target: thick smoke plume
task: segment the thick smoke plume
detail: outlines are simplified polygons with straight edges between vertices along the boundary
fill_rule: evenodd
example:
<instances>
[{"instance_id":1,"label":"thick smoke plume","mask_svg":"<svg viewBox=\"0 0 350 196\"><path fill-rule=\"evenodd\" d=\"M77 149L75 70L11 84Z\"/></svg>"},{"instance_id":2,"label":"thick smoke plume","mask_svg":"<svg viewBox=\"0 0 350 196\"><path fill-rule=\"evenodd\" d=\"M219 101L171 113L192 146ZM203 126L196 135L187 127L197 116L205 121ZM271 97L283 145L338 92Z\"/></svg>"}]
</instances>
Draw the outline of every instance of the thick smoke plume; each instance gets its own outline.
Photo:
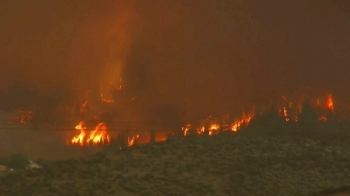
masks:
<instances>
[{"instance_id":1,"label":"thick smoke plume","mask_svg":"<svg viewBox=\"0 0 350 196\"><path fill-rule=\"evenodd\" d=\"M228 112L234 115L251 109L253 105L257 108L271 104L282 95L293 98L305 94L316 96L331 92L337 97L343 96L345 100L350 97L347 86L349 82L348 72L349 54L349 4L339 0L327 2L298 0L291 3L286 3L276 0L266 2L213 0L173 1L92 1L33 1L5 1L0 8L0 59L1 71L0 84L2 91L1 106L28 104L40 100L51 100L47 105L62 102L71 104L82 103L87 99L93 103L101 99L101 92L107 97L110 86L119 85L121 80L130 95L136 97L137 103L133 110L142 113L153 113L147 117L160 116L169 116L160 121L167 122L167 118L192 120L205 117L209 115L219 116ZM17 89L12 98L4 98L8 92ZM135 119L139 122L143 115ZM169 122L172 126L178 122Z\"/></svg>"}]
</instances>

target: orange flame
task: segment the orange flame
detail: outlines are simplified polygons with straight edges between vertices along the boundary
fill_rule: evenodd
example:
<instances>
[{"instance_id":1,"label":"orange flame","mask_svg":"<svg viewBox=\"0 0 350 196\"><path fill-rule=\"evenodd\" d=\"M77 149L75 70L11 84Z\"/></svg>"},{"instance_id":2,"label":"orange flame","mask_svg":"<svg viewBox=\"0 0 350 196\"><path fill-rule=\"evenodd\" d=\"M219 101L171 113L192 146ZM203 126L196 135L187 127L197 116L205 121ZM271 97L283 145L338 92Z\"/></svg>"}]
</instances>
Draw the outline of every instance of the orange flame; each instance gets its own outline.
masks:
<instances>
[{"instance_id":1,"label":"orange flame","mask_svg":"<svg viewBox=\"0 0 350 196\"><path fill-rule=\"evenodd\" d=\"M87 139L87 143L88 143L92 142L93 144L104 143L105 141L109 142L110 140L109 136L107 134L107 129L104 123L99 123L96 127L90 134L89 138Z\"/></svg>"},{"instance_id":2,"label":"orange flame","mask_svg":"<svg viewBox=\"0 0 350 196\"><path fill-rule=\"evenodd\" d=\"M86 141L87 144L91 143L95 145L96 144L108 142L109 143L110 142L110 138L108 134L107 136L107 129L104 123L99 123L93 131L91 131ZM86 127L84 122L82 120L75 128L75 129L80 131L80 134L76 136L75 135L71 141L72 144L79 144L82 146L84 145L84 141L86 134Z\"/></svg>"},{"instance_id":3,"label":"orange flame","mask_svg":"<svg viewBox=\"0 0 350 196\"><path fill-rule=\"evenodd\" d=\"M334 112L333 99L331 94L328 95L327 104L327 108L333 112Z\"/></svg>"},{"instance_id":4,"label":"orange flame","mask_svg":"<svg viewBox=\"0 0 350 196\"><path fill-rule=\"evenodd\" d=\"M139 135L135 135L137 136L134 136L130 138L128 136L128 146L133 146L135 144L135 140L139 138Z\"/></svg>"},{"instance_id":5,"label":"orange flame","mask_svg":"<svg viewBox=\"0 0 350 196\"><path fill-rule=\"evenodd\" d=\"M186 136L190 133L188 133L190 129L191 125L192 124L188 124L184 127L182 127L182 131L184 132L184 136Z\"/></svg>"},{"instance_id":6,"label":"orange flame","mask_svg":"<svg viewBox=\"0 0 350 196\"><path fill-rule=\"evenodd\" d=\"M284 117L286 122L290 121L289 120L288 115L288 113L285 107L283 107L283 117Z\"/></svg>"},{"instance_id":7,"label":"orange flame","mask_svg":"<svg viewBox=\"0 0 350 196\"><path fill-rule=\"evenodd\" d=\"M243 124L249 124L249 123L253 117L253 115L246 116L244 113L242 119L238 120L235 121L231 126L231 131L235 132L239 130Z\"/></svg>"},{"instance_id":8,"label":"orange flame","mask_svg":"<svg viewBox=\"0 0 350 196\"><path fill-rule=\"evenodd\" d=\"M201 128L197 130L197 133L200 135L204 133L205 131L205 127L204 126L202 127Z\"/></svg>"},{"instance_id":9,"label":"orange flame","mask_svg":"<svg viewBox=\"0 0 350 196\"><path fill-rule=\"evenodd\" d=\"M218 132L220 129L220 125L215 123L213 124L211 124L209 128L209 134L210 136L214 134L218 133Z\"/></svg>"},{"instance_id":10,"label":"orange flame","mask_svg":"<svg viewBox=\"0 0 350 196\"><path fill-rule=\"evenodd\" d=\"M191 132L192 128L192 124L187 124L186 126L182 127L183 135L187 136L191 134L196 134L200 135L205 133L206 129L208 131L208 135L212 136L219 133L222 130L226 130L236 132L241 129L245 125L249 125L255 114L255 111L249 115L243 113L242 117L235 120L231 123L226 121L230 119L226 119L220 124L216 118L214 120L211 116L205 120L205 123L201 122L201 126L193 129L193 133ZM90 133L85 141L83 140L86 136L86 128L84 122L80 122L75 128L75 129L80 131L80 134L74 137L71 141L73 144L77 144L84 145L84 142L94 144L103 143L106 141L110 142L110 138L107 133L107 129L104 123L98 124L94 130L90 132ZM277 110L282 118L283 117L286 122L290 121L294 122L298 122L298 116L301 112L301 104L295 104L292 102L285 102L284 105ZM318 120L324 122L328 120L327 117L322 115L322 111L323 111L327 108L333 112L334 111L332 95L330 93L327 99L326 106L323 110L318 110L319 113ZM135 133L135 136L129 137L127 139L127 146L133 146L137 142L138 144L145 143L149 143L151 139L144 140L140 139L140 135ZM157 140L155 142L166 141L168 135L163 135L160 137L155 136L152 140ZM318 98L316 101L316 106L320 106L320 101ZM118 89L122 90L124 86L120 86ZM282 96L283 100L287 101L286 97Z\"/></svg>"},{"instance_id":11,"label":"orange flame","mask_svg":"<svg viewBox=\"0 0 350 196\"><path fill-rule=\"evenodd\" d=\"M84 122L82 120L75 128L75 129L80 131L80 134L74 137L73 138L71 141L73 144L77 144L79 143L82 147L84 144L84 138L86 134L86 127Z\"/></svg>"}]
</instances>

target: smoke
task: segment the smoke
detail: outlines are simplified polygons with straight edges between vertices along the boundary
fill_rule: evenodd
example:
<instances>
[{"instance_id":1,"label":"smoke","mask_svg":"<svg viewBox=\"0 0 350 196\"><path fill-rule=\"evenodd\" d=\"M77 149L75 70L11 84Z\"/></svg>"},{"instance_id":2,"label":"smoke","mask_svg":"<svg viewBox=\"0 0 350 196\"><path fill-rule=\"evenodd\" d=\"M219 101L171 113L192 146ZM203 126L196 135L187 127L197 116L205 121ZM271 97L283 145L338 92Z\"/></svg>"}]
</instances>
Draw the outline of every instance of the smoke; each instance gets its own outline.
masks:
<instances>
[{"instance_id":1,"label":"smoke","mask_svg":"<svg viewBox=\"0 0 350 196\"><path fill-rule=\"evenodd\" d=\"M172 108L173 113L179 117L191 120L205 117L209 115L220 116L224 113L239 114L255 106L271 104L282 95L299 97L304 93L321 95L332 93L337 97L350 95L347 86L348 82L349 42L349 5L341 1L324 2L314 1L295 1L289 3L273 0L267 2L214 0L136 1L101 1L87 0L82 3L78 1L34 1L24 0L20 3L10 0L0 7L0 36L3 40L0 44L1 88L5 89L9 86L26 86L41 94L82 102L89 98L93 103L100 100L100 91L107 96L110 83L118 86L121 79L131 96L136 96L137 103L133 110L143 112L150 111L159 116L163 108ZM89 89L90 98L85 95Z\"/></svg>"},{"instance_id":2,"label":"smoke","mask_svg":"<svg viewBox=\"0 0 350 196\"><path fill-rule=\"evenodd\" d=\"M96 93L97 87L106 87L101 89L108 89L109 84L118 85L123 76L124 69L130 56L130 51L135 38L141 31L141 25L139 17L135 10L135 5L134 1L116 1L107 5L111 6L106 13L102 13L94 14L87 19L83 24L79 32L75 37L72 46L73 49L70 55L69 67L73 68L70 72L74 72L74 82L78 92L82 94L89 89ZM105 91L102 93L106 94L109 92Z\"/></svg>"}]
</instances>

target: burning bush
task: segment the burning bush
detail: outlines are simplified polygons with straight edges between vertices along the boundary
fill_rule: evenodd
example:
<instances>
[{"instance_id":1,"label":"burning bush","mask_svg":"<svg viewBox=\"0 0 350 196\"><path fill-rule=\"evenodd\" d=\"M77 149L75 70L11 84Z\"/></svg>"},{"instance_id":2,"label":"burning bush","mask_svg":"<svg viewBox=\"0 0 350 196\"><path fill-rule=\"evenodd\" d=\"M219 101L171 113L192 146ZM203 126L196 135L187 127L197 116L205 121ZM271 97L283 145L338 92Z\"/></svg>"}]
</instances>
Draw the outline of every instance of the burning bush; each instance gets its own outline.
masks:
<instances>
[{"instance_id":1,"label":"burning bush","mask_svg":"<svg viewBox=\"0 0 350 196\"><path fill-rule=\"evenodd\" d=\"M74 128L79 131L80 131L80 134L74 137L73 138L71 141L72 144L80 144L82 147L85 143L88 144L94 144L92 145L103 143L109 143L110 141L110 137L107 133L107 128L105 124L104 123L100 123L96 126L94 130L90 131L88 135L87 135L86 131L86 127L84 122L82 121Z\"/></svg>"}]
</instances>

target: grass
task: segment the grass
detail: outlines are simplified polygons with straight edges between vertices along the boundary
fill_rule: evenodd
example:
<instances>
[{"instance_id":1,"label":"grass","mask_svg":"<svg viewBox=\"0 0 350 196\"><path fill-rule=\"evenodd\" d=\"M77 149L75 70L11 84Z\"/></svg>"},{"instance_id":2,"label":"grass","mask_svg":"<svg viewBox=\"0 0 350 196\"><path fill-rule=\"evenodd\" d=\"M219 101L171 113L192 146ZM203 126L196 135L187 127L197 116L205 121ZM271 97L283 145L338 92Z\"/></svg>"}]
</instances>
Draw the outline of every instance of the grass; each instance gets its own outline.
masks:
<instances>
[{"instance_id":1,"label":"grass","mask_svg":"<svg viewBox=\"0 0 350 196\"><path fill-rule=\"evenodd\" d=\"M139 195L205 195L243 195L289 195L293 196L302 195L326 195L338 191L347 192L346 187L350 185L350 142L339 139L335 142L324 143L320 138L306 138L293 135L283 136L256 134L221 134L213 137L199 136L194 136L176 139L161 143L133 147L120 150L112 147L87 158L80 158L51 162L39 160L39 162L44 168L36 170L29 170L12 172L0 178L0 192L2 196L13 195L53 196L58 195L124 195L128 196Z\"/></svg>"}]
</instances>

